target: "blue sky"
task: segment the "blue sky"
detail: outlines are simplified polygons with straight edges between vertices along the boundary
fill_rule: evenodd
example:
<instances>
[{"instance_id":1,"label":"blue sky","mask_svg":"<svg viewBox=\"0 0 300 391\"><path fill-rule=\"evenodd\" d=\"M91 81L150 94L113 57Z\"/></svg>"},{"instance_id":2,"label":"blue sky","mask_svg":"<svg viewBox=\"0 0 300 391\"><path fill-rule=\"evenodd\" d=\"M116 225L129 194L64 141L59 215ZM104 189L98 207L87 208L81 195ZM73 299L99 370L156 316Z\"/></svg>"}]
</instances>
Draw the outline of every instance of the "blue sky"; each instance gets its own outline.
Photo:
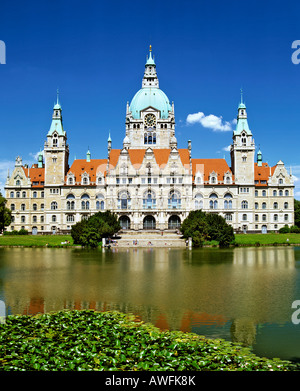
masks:
<instances>
[{"instance_id":1,"label":"blue sky","mask_svg":"<svg viewBox=\"0 0 300 391\"><path fill-rule=\"evenodd\" d=\"M0 0L0 39L6 44L6 64L0 64L0 190L3 190L7 169L13 167L15 157L21 155L24 163L32 164L36 154L43 146L51 121L52 110L58 87L63 111L64 128L67 132L70 149L70 165L74 158L84 158L89 147L93 158L105 158L107 154L107 137L110 130L114 148L121 148L125 132L126 102L131 100L141 85L146 57L151 42L157 66L160 87L175 104L176 134L180 148L186 148L188 139L192 139L192 155L196 158L225 158L229 162L229 152L225 149L230 145L242 86L247 107L249 125L257 145L261 147L263 160L274 166L280 158L292 170L296 180L296 198L300 199L300 161L299 157L300 97L300 66L292 63L292 42L300 38L300 25L299 21L300 3L296 1L199 1L153 0L149 2L135 1L69 1L65 0L25 1ZM188 115L202 112L206 121L188 124Z\"/></svg>"}]
</instances>

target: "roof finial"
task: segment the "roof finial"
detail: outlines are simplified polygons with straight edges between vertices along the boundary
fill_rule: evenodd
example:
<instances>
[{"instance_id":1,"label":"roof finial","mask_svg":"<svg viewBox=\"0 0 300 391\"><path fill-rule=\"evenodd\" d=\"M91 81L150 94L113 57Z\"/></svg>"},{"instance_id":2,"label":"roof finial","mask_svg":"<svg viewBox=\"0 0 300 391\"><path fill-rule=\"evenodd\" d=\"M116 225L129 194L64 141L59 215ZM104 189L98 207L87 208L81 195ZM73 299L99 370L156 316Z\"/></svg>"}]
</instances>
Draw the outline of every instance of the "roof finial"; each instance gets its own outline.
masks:
<instances>
[{"instance_id":1,"label":"roof finial","mask_svg":"<svg viewBox=\"0 0 300 391\"><path fill-rule=\"evenodd\" d=\"M150 53L152 50L152 45L150 44L149 49Z\"/></svg>"},{"instance_id":2,"label":"roof finial","mask_svg":"<svg viewBox=\"0 0 300 391\"><path fill-rule=\"evenodd\" d=\"M241 87L240 91L241 95L241 102L239 103L243 103L243 90Z\"/></svg>"},{"instance_id":3,"label":"roof finial","mask_svg":"<svg viewBox=\"0 0 300 391\"><path fill-rule=\"evenodd\" d=\"M57 87L57 104L59 104L59 90Z\"/></svg>"}]
</instances>

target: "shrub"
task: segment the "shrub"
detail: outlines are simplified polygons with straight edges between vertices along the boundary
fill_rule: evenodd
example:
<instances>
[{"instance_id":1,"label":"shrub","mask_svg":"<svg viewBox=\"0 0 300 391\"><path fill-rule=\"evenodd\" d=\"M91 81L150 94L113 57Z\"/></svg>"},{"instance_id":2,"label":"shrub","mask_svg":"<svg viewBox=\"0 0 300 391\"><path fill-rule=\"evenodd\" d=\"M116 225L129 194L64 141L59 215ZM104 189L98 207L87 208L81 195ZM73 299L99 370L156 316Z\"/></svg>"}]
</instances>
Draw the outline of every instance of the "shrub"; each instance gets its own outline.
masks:
<instances>
[{"instance_id":1,"label":"shrub","mask_svg":"<svg viewBox=\"0 0 300 391\"><path fill-rule=\"evenodd\" d=\"M285 226L279 229L279 233L290 233L290 229L287 224L286 226L285 224Z\"/></svg>"},{"instance_id":2,"label":"shrub","mask_svg":"<svg viewBox=\"0 0 300 391\"><path fill-rule=\"evenodd\" d=\"M77 223L72 227L71 231L71 235L75 244L79 244L83 246L93 247L94 248L98 246L101 241L103 237L108 237L112 236L121 229L118 219L116 214L109 211L104 212L99 212L92 216L88 219Z\"/></svg>"},{"instance_id":3,"label":"shrub","mask_svg":"<svg viewBox=\"0 0 300 391\"><path fill-rule=\"evenodd\" d=\"M300 228L295 225L291 227L290 230L291 233L300 233Z\"/></svg>"},{"instance_id":4,"label":"shrub","mask_svg":"<svg viewBox=\"0 0 300 391\"><path fill-rule=\"evenodd\" d=\"M214 240L218 241L221 247L227 247L233 242L235 238L232 226L228 225L225 219L221 216L217 214L213 213L207 213L200 210L195 211L191 211L188 216L183 222L181 226L181 231L185 239L192 237L193 245L196 247L202 246L205 241Z\"/></svg>"}]
</instances>

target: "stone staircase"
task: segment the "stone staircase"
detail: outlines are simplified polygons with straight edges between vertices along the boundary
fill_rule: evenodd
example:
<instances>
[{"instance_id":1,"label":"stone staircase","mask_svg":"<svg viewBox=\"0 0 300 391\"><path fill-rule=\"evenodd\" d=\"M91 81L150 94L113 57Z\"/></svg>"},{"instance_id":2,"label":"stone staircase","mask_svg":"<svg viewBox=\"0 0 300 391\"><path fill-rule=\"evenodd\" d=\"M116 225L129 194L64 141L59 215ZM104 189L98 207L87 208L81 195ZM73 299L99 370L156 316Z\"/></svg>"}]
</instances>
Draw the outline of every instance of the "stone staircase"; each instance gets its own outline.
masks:
<instances>
[{"instance_id":1,"label":"stone staircase","mask_svg":"<svg viewBox=\"0 0 300 391\"><path fill-rule=\"evenodd\" d=\"M185 247L186 245L185 239L181 239L181 234L179 234L174 231L163 231L163 236L161 231L152 230L142 231L125 230L119 232L118 235L121 239L117 239L117 247L170 247L174 248L179 247Z\"/></svg>"}]
</instances>

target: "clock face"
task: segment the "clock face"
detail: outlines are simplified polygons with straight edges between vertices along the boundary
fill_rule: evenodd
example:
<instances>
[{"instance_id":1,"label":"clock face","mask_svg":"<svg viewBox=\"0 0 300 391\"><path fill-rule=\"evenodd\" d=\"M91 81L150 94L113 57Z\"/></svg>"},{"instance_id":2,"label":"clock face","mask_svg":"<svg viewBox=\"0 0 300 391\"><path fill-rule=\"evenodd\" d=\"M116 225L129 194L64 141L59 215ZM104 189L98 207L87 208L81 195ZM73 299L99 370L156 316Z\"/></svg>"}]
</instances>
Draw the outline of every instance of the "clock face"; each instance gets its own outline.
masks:
<instances>
[{"instance_id":1,"label":"clock face","mask_svg":"<svg viewBox=\"0 0 300 391\"><path fill-rule=\"evenodd\" d=\"M147 127L151 127L155 126L156 122L156 118L154 114L147 114L145 117L145 124Z\"/></svg>"}]
</instances>

